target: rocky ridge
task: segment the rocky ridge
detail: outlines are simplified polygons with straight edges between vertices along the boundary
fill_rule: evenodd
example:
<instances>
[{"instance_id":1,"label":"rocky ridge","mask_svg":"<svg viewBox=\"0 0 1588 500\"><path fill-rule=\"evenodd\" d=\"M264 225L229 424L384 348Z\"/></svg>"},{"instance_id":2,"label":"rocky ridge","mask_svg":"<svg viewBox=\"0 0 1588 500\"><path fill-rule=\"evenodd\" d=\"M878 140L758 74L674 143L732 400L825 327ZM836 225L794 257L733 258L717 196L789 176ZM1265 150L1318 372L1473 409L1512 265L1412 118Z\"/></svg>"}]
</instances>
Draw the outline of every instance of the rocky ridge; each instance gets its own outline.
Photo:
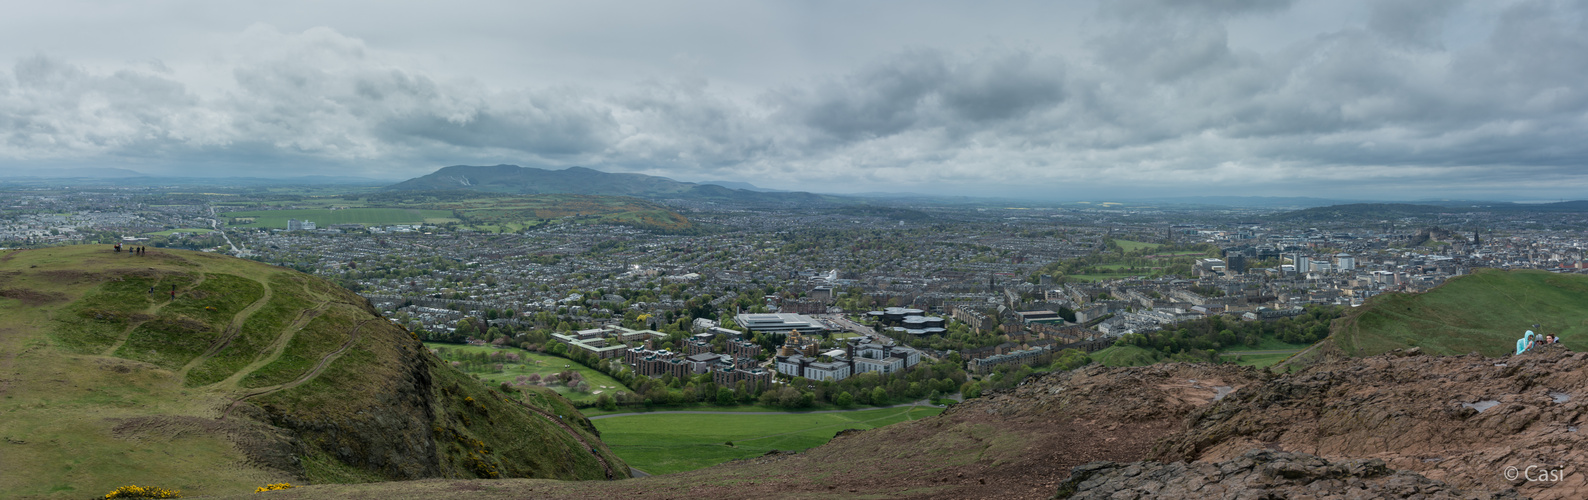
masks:
<instances>
[{"instance_id":1,"label":"rocky ridge","mask_svg":"<svg viewBox=\"0 0 1588 500\"><path fill-rule=\"evenodd\" d=\"M1074 468L1069 479L1062 483L1055 498L1083 500L1128 500L1158 498L1217 498L1240 499L1300 498L1380 499L1385 498L1468 499L1509 499L1520 498L1514 489L1497 492L1463 490L1409 471L1394 471L1377 459L1331 462L1309 454L1266 450L1251 450L1239 457L1221 462L1140 462L1130 463L1096 462Z\"/></svg>"},{"instance_id":2,"label":"rocky ridge","mask_svg":"<svg viewBox=\"0 0 1588 500\"><path fill-rule=\"evenodd\" d=\"M1588 447L1579 428L1588 416L1583 400L1588 391L1588 353L1572 353L1558 347L1494 359L1481 356L1425 356L1413 349L1372 357L1329 360L1290 375L1280 376L1192 413L1184 430L1158 444L1156 458L1163 461L1191 460L1220 461L1237 457L1254 448L1304 452L1331 459L1381 459L1392 468L1413 471L1462 488L1515 489L1532 498L1588 498L1588 478L1577 464L1588 462ZM1559 480L1537 481L1523 477L1525 469L1560 471ZM1506 477L1510 467L1517 467L1516 477Z\"/></svg>"}]
</instances>

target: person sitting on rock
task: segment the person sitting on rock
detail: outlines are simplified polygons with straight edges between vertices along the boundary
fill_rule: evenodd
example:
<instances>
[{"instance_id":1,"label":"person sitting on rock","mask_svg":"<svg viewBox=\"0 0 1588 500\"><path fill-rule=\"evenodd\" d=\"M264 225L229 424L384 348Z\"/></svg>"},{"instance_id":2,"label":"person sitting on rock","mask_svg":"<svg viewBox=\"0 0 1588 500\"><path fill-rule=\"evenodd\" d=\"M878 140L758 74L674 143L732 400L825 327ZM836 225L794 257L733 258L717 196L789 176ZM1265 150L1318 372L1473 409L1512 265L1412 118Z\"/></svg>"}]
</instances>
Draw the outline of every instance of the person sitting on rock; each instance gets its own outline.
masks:
<instances>
[{"instance_id":1,"label":"person sitting on rock","mask_svg":"<svg viewBox=\"0 0 1588 500\"><path fill-rule=\"evenodd\" d=\"M1534 332L1530 330L1525 332L1524 337L1517 341L1515 354L1519 355L1525 352L1532 347Z\"/></svg>"},{"instance_id":2,"label":"person sitting on rock","mask_svg":"<svg viewBox=\"0 0 1588 500\"><path fill-rule=\"evenodd\" d=\"M1559 338L1552 334L1545 335L1545 340L1541 343L1545 345L1555 344L1559 342Z\"/></svg>"}]
</instances>

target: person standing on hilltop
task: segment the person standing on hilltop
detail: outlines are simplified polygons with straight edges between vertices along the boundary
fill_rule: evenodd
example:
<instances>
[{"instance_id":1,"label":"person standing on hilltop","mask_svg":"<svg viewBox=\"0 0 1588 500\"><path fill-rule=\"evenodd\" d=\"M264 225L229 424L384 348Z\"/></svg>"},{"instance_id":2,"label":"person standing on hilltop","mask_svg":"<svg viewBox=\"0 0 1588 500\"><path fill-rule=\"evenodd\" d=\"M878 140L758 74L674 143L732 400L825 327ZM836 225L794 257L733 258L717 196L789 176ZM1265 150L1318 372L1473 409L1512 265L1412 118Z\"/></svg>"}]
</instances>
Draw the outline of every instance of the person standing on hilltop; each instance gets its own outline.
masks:
<instances>
[{"instance_id":1,"label":"person standing on hilltop","mask_svg":"<svg viewBox=\"0 0 1588 500\"><path fill-rule=\"evenodd\" d=\"M1530 330L1525 332L1524 337L1518 340L1515 354L1519 355L1531 348L1533 343L1532 338L1534 336L1534 332Z\"/></svg>"}]
</instances>

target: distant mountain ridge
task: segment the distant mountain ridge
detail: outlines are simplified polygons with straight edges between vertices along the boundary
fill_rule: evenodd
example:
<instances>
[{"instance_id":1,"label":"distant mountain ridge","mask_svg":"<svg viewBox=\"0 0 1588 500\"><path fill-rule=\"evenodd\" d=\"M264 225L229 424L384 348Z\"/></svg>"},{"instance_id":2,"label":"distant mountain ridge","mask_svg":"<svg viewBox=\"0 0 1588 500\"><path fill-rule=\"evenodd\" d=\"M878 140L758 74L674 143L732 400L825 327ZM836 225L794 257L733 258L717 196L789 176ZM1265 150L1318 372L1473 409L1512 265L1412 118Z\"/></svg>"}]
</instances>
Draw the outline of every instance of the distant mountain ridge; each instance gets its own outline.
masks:
<instances>
[{"instance_id":1,"label":"distant mountain ridge","mask_svg":"<svg viewBox=\"0 0 1588 500\"><path fill-rule=\"evenodd\" d=\"M1579 200L1553 203L1525 204L1502 202L1477 202L1399 203L1357 203L1309 208L1276 214L1271 218L1282 221L1315 221L1400 218L1405 217L1421 217L1441 214L1483 212L1588 212L1588 201Z\"/></svg>"},{"instance_id":2,"label":"distant mountain ridge","mask_svg":"<svg viewBox=\"0 0 1588 500\"><path fill-rule=\"evenodd\" d=\"M826 198L812 193L756 191L726 187L721 185L682 182L667 178L634 173L611 173L583 167L552 170L503 164L492 166L475 166L459 165L444 167L430 174L401 182L384 188L392 191L473 190L489 192L524 194L572 194L626 196L656 199L670 199L795 202L824 202Z\"/></svg>"}]
</instances>

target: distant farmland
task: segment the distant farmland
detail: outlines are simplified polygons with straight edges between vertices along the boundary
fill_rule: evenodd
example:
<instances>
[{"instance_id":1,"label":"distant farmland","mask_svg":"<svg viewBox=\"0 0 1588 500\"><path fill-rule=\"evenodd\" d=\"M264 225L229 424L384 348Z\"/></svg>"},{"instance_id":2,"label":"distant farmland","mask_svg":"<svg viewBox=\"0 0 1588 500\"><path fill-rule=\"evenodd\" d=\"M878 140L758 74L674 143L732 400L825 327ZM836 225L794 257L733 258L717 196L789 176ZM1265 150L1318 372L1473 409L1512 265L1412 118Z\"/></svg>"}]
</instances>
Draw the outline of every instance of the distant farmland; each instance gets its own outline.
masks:
<instances>
[{"instance_id":1,"label":"distant farmland","mask_svg":"<svg viewBox=\"0 0 1588 500\"><path fill-rule=\"evenodd\" d=\"M368 225L438 223L457 221L450 210L413 209L403 208L350 208L337 210L323 209L305 209L228 212L220 214L227 218L255 218L254 223L234 224L232 226L266 228L286 228L288 219L309 220L321 227L325 227L333 224L350 224L354 223Z\"/></svg>"}]
</instances>

